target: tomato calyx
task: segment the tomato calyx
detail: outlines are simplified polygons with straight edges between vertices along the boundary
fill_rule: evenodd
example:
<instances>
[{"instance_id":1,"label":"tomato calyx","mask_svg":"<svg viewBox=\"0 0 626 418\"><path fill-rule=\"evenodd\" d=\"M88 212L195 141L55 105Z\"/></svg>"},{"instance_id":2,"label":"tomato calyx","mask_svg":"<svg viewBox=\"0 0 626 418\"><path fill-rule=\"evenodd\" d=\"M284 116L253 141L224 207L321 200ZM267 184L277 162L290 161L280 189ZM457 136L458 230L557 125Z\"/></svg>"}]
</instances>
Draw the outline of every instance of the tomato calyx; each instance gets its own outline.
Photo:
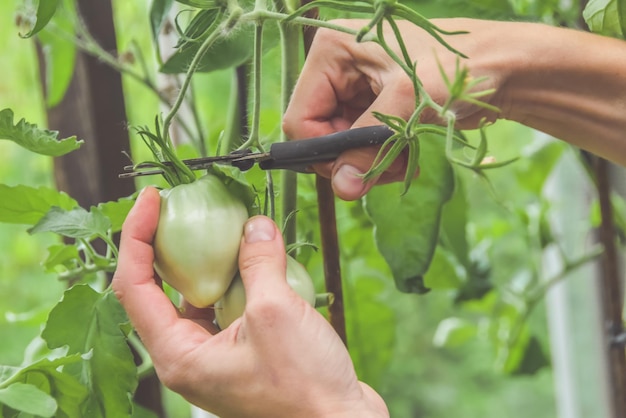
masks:
<instances>
[{"instance_id":1,"label":"tomato calyx","mask_svg":"<svg viewBox=\"0 0 626 418\"><path fill-rule=\"evenodd\" d=\"M196 180L196 176L192 170L177 156L175 149L168 132L162 129L162 123L158 115L155 119L155 129L152 133L147 126L136 130L155 158L155 161L146 161L139 164L145 167L153 167L162 170L163 176L170 186L174 187L178 185L191 183Z\"/></svg>"}]
</instances>

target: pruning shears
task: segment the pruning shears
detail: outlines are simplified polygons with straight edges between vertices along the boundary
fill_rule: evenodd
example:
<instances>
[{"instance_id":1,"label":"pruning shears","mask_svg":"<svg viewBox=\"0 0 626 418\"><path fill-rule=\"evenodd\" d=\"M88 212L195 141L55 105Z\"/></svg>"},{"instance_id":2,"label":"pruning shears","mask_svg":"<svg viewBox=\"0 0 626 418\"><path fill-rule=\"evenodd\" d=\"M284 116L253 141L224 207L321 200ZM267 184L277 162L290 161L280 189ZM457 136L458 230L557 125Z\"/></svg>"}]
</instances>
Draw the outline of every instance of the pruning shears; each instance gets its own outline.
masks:
<instances>
[{"instance_id":1,"label":"pruning shears","mask_svg":"<svg viewBox=\"0 0 626 418\"><path fill-rule=\"evenodd\" d=\"M312 173L310 165L322 162L333 161L344 151L383 144L394 133L386 125L350 129L323 136L300 140L280 142L272 144L268 152L253 152L249 149L239 150L222 156L198 158L183 160L183 163L193 170L199 170L206 169L213 164L227 164L238 168L243 171L250 170L256 163L262 170L279 169L286 169L303 173ZM139 164L124 167L124 173L118 174L120 178L162 174L162 170L155 169L141 170L150 166Z\"/></svg>"}]
</instances>

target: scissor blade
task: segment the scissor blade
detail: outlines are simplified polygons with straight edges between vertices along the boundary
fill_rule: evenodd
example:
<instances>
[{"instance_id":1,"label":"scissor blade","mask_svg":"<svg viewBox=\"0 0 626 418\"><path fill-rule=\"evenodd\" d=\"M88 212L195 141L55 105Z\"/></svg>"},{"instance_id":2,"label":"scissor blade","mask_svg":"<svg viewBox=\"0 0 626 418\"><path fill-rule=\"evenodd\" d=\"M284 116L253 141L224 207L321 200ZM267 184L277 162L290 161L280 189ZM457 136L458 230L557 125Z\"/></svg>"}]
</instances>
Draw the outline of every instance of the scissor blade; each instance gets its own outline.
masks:
<instances>
[{"instance_id":1,"label":"scissor blade","mask_svg":"<svg viewBox=\"0 0 626 418\"><path fill-rule=\"evenodd\" d=\"M269 153L251 153L250 150L245 150L241 151L237 151L227 155L208 157L203 157L183 160L181 161L192 170L200 170L209 168L212 164L227 164L232 165L244 171L250 169L256 162L269 158ZM164 170L158 169L153 169L156 167L149 162L133 165L128 165L123 168L126 173L119 174L118 178L124 178L151 175L162 174ZM167 167L172 166L171 161L159 162Z\"/></svg>"}]
</instances>

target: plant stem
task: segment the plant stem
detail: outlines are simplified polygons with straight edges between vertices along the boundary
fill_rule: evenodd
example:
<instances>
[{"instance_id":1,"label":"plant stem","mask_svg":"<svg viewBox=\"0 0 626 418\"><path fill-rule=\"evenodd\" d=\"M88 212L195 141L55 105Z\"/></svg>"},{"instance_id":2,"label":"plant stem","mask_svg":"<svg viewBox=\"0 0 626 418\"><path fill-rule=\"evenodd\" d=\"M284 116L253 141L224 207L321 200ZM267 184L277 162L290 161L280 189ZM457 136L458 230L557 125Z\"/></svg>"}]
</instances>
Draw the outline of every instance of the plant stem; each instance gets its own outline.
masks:
<instances>
[{"instance_id":1,"label":"plant stem","mask_svg":"<svg viewBox=\"0 0 626 418\"><path fill-rule=\"evenodd\" d=\"M262 61L262 44L263 24L261 22L256 25L254 37L254 48L252 70L252 107L251 118L252 118L249 138L242 144L240 148L243 149L253 146L261 149L261 145L259 140L260 136L259 130L260 130L261 93Z\"/></svg>"},{"instance_id":2,"label":"plant stem","mask_svg":"<svg viewBox=\"0 0 626 418\"><path fill-rule=\"evenodd\" d=\"M107 51L103 49L100 45L91 35L80 18L75 21L75 27L79 35L78 37L56 30L55 34L60 37L69 40L80 50L96 58L116 71L133 79L141 84L154 94L163 105L170 106L171 104L169 98L165 95L149 77L145 60L140 52L138 56L140 65L144 72L143 74L134 70L132 67L121 62L114 56ZM190 138L194 136L192 129L179 117L178 121L181 127ZM50 26L51 30L57 29L52 23ZM138 51L140 49L134 48Z\"/></svg>"},{"instance_id":3,"label":"plant stem","mask_svg":"<svg viewBox=\"0 0 626 418\"><path fill-rule=\"evenodd\" d=\"M282 97L282 113L286 110L291 95L298 78L300 69L299 65L301 33L298 26L288 22L281 22L279 26L280 28L282 52L282 85L281 89ZM296 242L297 231L296 228L296 216L290 216L291 213L295 214L297 207L297 173L285 169L282 173L282 188L281 201L282 215L284 222L284 232L285 244L288 245ZM281 141L287 140L285 134L281 131Z\"/></svg>"},{"instance_id":4,"label":"plant stem","mask_svg":"<svg viewBox=\"0 0 626 418\"><path fill-rule=\"evenodd\" d=\"M325 28L344 33L345 33L357 36L359 30L356 30L342 26L332 22L304 17L294 17L287 23L296 24L302 26L311 26L321 28ZM240 21L249 21L268 20L266 19L282 22L287 19L291 15L283 13L266 10L257 10L243 14ZM365 40L371 40L376 39L373 37L366 37Z\"/></svg>"},{"instance_id":5,"label":"plant stem","mask_svg":"<svg viewBox=\"0 0 626 418\"><path fill-rule=\"evenodd\" d=\"M189 66L185 76L178 95L170 111L164 119L163 126L164 133L166 136L172 121L180 108L185 98L186 92L190 85L192 77L198 67L203 56L216 41L226 33L232 30L237 24L241 16L241 9L234 9L224 22L204 40Z\"/></svg>"},{"instance_id":6,"label":"plant stem","mask_svg":"<svg viewBox=\"0 0 626 418\"><path fill-rule=\"evenodd\" d=\"M138 379L141 380L146 377L154 374L154 368L152 360L149 353L134 331L131 331L128 336L127 339L130 345L138 355L141 361L137 368Z\"/></svg>"},{"instance_id":7,"label":"plant stem","mask_svg":"<svg viewBox=\"0 0 626 418\"><path fill-rule=\"evenodd\" d=\"M251 72L249 63L245 63L233 70L232 87L229 99L229 108L227 113L225 130L219 145L218 155L224 155L231 152L240 146L244 138L249 135L248 128L248 114L247 110L248 96L248 74Z\"/></svg>"}]
</instances>

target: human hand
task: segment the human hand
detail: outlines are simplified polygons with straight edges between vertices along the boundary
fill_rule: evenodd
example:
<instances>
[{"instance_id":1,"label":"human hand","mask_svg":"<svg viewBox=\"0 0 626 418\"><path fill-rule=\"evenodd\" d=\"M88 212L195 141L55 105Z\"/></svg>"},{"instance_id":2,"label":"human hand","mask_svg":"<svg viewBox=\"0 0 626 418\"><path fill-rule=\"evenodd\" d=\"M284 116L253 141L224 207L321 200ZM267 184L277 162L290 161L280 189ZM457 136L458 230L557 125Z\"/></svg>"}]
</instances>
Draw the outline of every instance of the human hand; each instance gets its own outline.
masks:
<instances>
[{"instance_id":1,"label":"human hand","mask_svg":"<svg viewBox=\"0 0 626 418\"><path fill-rule=\"evenodd\" d=\"M460 60L460 65L466 68L471 78L486 80L475 87L480 90L494 90L493 95L480 99L499 109L498 113L464 102L456 102L451 109L456 114L456 127L460 129L476 129L481 120L509 119L546 133L619 164L626 165L626 141L623 133L626 129L625 103L626 79L621 70L626 64L626 42L575 30L528 22L511 22L457 18L453 19L433 19L432 23L446 31L464 31L468 33L444 36L445 40L469 58ZM388 56L379 45L372 42L357 43L354 36L327 29L318 29L302 72L294 91L283 121L283 129L291 140L323 135L350 128L380 124L372 115L372 110L408 119L415 107L413 87L409 78ZM439 64L452 79L458 57L421 29L408 22L397 21L410 56L417 65L417 74L426 90L434 101L440 104L446 100L448 93L440 73ZM379 178L363 184L361 175L369 169L378 150L372 148L347 151L334 162L314 166L318 173L331 179L336 196L348 200L360 198L375 184L404 179L406 160L402 155ZM340 20L337 24L359 30L366 22L361 20ZM424 113L421 122L438 123L436 113ZM398 47L390 42L395 38L389 34L386 38L398 54Z\"/></svg>"},{"instance_id":2,"label":"human hand","mask_svg":"<svg viewBox=\"0 0 626 418\"><path fill-rule=\"evenodd\" d=\"M323 135L337 131L357 127L381 124L371 113L375 111L408 119L416 106L412 82L408 76L384 51L378 44L371 42L357 43L353 35L326 29L318 29L302 72L285 115L283 126L288 138L297 139ZM361 175L369 169L378 150L374 148L346 151L335 162L317 165L315 169L321 175L331 178L335 193L343 199L350 200L360 198L376 183L384 183L403 179L406 169L406 161L402 156L378 179L364 185ZM449 78L453 78L458 56L447 49L419 27L405 21L398 21L399 26L412 59L418 62L418 75L432 98L440 104L446 100L448 93L438 67L438 62L445 70ZM434 24L442 26L447 30L468 30L471 34L447 36L446 40L457 49L470 56L481 41L486 26L492 22L463 19L450 19L443 21L433 20ZM495 120L497 115L480 107L461 102L454 104L451 110L457 114L457 127L476 128L481 119ZM461 65L469 66L473 77L489 76L489 71L483 68L482 60L462 60ZM360 20L341 20L334 23L356 29L361 27L367 22ZM400 50L389 28L386 38L400 56ZM436 114L425 112L422 122L438 122ZM479 84L480 89L492 88L497 79L490 79L487 83ZM486 101L496 102L497 97L486 97Z\"/></svg>"},{"instance_id":3,"label":"human hand","mask_svg":"<svg viewBox=\"0 0 626 418\"><path fill-rule=\"evenodd\" d=\"M146 188L140 196L124 224L121 238L119 264L113 280L113 288L151 356L157 373L162 382L194 404L222 417L368 417L389 416L384 402L369 386L358 381L346 348L327 321L292 290L286 281L286 263L284 246L280 232L270 219L260 216L252 218L246 224L240 250L239 263L247 300L244 316L219 333L212 324L212 309L197 309L187 305L179 311L163 292L153 269L154 254L152 244L159 214L159 195L154 188Z\"/></svg>"}]
</instances>

